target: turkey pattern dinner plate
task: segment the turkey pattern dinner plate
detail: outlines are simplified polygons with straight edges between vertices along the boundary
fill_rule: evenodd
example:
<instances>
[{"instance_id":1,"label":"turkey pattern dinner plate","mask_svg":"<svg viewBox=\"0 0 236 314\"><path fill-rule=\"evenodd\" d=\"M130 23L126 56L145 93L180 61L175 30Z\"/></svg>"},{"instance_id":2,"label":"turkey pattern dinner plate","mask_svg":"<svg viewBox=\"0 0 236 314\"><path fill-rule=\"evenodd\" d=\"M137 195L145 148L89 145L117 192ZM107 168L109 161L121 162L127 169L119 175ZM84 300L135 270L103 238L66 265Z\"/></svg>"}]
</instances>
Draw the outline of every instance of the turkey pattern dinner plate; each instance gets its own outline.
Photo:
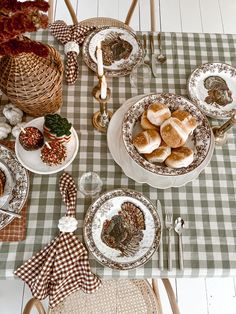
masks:
<instances>
[{"instance_id":1,"label":"turkey pattern dinner plate","mask_svg":"<svg viewBox=\"0 0 236 314\"><path fill-rule=\"evenodd\" d=\"M189 78L187 86L189 96L199 107L207 116L218 119L229 119L236 110L236 69L231 66L227 64L219 63L208 63L200 66L193 71Z\"/></svg>"},{"instance_id":2,"label":"turkey pattern dinner plate","mask_svg":"<svg viewBox=\"0 0 236 314\"><path fill-rule=\"evenodd\" d=\"M97 46L100 42L103 54L103 63L105 72L107 76L111 76L115 77L128 75L137 64L142 60L143 56L142 48L141 44L134 33L126 29L117 27L106 27L95 31L92 33L85 39L83 47L83 58L88 67L97 73L97 63L96 52Z\"/></svg>"},{"instance_id":3,"label":"turkey pattern dinner plate","mask_svg":"<svg viewBox=\"0 0 236 314\"><path fill-rule=\"evenodd\" d=\"M156 209L150 201L139 192L123 188L111 191L100 196L88 209L84 222L84 240L89 250L100 263L111 268L122 270L132 269L141 266L149 260L158 247L160 241L161 231L161 223Z\"/></svg>"},{"instance_id":4,"label":"turkey pattern dinner plate","mask_svg":"<svg viewBox=\"0 0 236 314\"><path fill-rule=\"evenodd\" d=\"M3 199L0 198L1 207L17 213L20 213L26 201L28 195L29 187L29 179L27 170L23 167L17 159L14 153L3 145L0 145L0 169L5 173L6 177L6 182L4 190ZM14 218L14 217L1 213L0 214L0 229L1 229L8 225Z\"/></svg>"}]
</instances>

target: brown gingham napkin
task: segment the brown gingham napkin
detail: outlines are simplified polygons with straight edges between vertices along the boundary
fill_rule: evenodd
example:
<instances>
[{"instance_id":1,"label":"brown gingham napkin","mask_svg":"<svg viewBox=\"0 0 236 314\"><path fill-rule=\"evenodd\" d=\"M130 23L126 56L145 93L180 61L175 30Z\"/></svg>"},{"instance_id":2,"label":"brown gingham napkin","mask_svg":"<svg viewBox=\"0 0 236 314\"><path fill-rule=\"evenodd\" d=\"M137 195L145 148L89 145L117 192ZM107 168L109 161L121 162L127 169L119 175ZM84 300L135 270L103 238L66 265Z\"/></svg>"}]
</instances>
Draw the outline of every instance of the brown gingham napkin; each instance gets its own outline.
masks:
<instances>
[{"instance_id":1,"label":"brown gingham napkin","mask_svg":"<svg viewBox=\"0 0 236 314\"><path fill-rule=\"evenodd\" d=\"M27 211L27 207L26 205L22 208L21 213L21 217L20 219L16 218L8 225L0 231L0 242L12 242L21 241L25 239L26 235L26 223ZM14 151L15 143L14 141L2 140L0 140L0 144L1 144Z\"/></svg>"},{"instance_id":2,"label":"brown gingham napkin","mask_svg":"<svg viewBox=\"0 0 236 314\"><path fill-rule=\"evenodd\" d=\"M49 28L54 36L64 45L65 53L67 55L67 59L65 69L65 73L66 79L68 84L73 84L76 82L78 74L78 68L77 57L79 53L79 45L82 44L86 37L90 32L96 28L95 26L69 25L64 22L59 20L51 24L49 24Z\"/></svg>"},{"instance_id":3,"label":"brown gingham napkin","mask_svg":"<svg viewBox=\"0 0 236 314\"><path fill-rule=\"evenodd\" d=\"M62 301L70 294L81 288L85 293L91 293L95 291L100 287L101 283L100 279L91 272L88 259L88 254L84 246L71 231L63 231L49 245L26 262L13 273L18 276L28 284L31 290L33 296L39 299L43 299L49 296L49 306L52 308ZM69 217L68 221L74 221L77 190L73 178L65 172L60 179L59 185L62 197L67 207L67 214L63 227L63 222L59 223L60 231L64 228L70 229L73 223L66 226L65 222Z\"/></svg>"}]
</instances>

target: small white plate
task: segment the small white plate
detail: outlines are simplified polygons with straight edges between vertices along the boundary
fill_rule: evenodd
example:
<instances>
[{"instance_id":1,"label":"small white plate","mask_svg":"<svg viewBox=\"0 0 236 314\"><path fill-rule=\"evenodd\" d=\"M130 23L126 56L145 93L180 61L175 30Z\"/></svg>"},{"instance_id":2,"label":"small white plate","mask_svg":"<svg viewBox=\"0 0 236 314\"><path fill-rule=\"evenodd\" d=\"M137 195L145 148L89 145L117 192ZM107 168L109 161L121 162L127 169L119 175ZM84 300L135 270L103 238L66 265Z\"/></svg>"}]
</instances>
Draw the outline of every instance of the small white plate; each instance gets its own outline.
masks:
<instances>
[{"instance_id":1,"label":"small white plate","mask_svg":"<svg viewBox=\"0 0 236 314\"><path fill-rule=\"evenodd\" d=\"M236 108L236 69L228 64L218 63L208 63L200 66L195 69L191 74L188 80L187 88L190 99L208 116L217 119L229 119L232 115Z\"/></svg>"},{"instance_id":2,"label":"small white plate","mask_svg":"<svg viewBox=\"0 0 236 314\"><path fill-rule=\"evenodd\" d=\"M29 170L34 173L41 174L51 174L56 173L64 169L72 163L78 151L79 147L79 143L78 136L73 126L71 130L72 135L70 141L67 143L63 143L66 147L67 151L67 156L65 160L62 164L55 166L49 166L43 163L40 157L41 149L33 151L26 151L21 145L18 138L16 139L15 148L16 155L18 159L23 166ZM39 117L27 123L25 127L31 126L36 127L43 133L44 117Z\"/></svg>"},{"instance_id":3,"label":"small white plate","mask_svg":"<svg viewBox=\"0 0 236 314\"><path fill-rule=\"evenodd\" d=\"M159 246L161 231L161 222L157 211L153 204L143 195L139 192L123 188L107 192L102 195L91 205L87 211L84 222L84 239L87 246L90 251L100 263L108 267L121 270L133 269L142 265L148 261ZM116 245L112 244L114 238ZM111 239L111 244L108 244ZM113 224L113 231L111 228Z\"/></svg>"}]
</instances>

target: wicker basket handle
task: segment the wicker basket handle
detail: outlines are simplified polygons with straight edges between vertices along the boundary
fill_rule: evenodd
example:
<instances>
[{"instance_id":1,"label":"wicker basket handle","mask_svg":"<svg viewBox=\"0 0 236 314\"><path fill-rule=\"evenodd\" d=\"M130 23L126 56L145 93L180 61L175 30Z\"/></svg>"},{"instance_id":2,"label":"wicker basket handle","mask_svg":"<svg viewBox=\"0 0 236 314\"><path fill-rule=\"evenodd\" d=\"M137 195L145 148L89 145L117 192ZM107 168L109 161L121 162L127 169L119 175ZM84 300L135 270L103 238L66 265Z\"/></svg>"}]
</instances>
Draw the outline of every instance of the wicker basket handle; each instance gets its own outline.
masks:
<instances>
[{"instance_id":1,"label":"wicker basket handle","mask_svg":"<svg viewBox=\"0 0 236 314\"><path fill-rule=\"evenodd\" d=\"M134 11L137 4L138 0L132 0L132 2L127 15L125 22L126 25L129 25L130 21ZM70 0L64 0L67 7L71 16L72 20L74 24L78 24L78 21L74 10L71 4Z\"/></svg>"}]
</instances>

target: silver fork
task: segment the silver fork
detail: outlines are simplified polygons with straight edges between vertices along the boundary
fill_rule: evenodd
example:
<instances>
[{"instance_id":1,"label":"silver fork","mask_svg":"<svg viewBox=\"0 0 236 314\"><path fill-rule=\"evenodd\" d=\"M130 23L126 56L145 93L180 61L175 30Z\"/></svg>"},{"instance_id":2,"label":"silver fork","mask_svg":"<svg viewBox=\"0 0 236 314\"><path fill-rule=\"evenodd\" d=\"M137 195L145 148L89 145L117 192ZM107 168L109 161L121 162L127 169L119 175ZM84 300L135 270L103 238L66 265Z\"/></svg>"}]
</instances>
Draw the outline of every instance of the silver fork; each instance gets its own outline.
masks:
<instances>
[{"instance_id":1,"label":"silver fork","mask_svg":"<svg viewBox=\"0 0 236 314\"><path fill-rule=\"evenodd\" d=\"M173 226L173 215L170 213L166 213L165 220L165 226L168 231L168 270L171 271L172 269L172 261L171 246L172 242L171 244L171 233Z\"/></svg>"}]
</instances>

